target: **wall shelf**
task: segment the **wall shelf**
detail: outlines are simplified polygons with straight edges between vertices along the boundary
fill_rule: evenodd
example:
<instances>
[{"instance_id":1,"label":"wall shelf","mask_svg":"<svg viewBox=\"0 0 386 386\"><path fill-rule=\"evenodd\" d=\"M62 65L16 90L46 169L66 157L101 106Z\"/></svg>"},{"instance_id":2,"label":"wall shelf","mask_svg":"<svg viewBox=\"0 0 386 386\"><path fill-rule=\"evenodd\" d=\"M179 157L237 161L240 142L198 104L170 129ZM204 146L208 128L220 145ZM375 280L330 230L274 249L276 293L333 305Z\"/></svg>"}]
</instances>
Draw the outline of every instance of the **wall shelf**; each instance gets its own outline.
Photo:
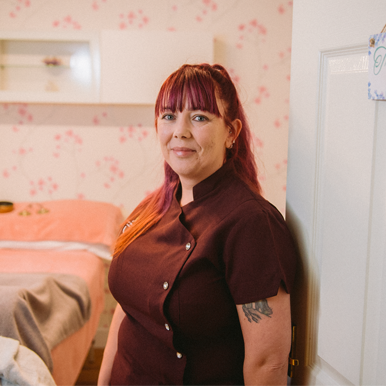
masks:
<instances>
[{"instance_id":1,"label":"wall shelf","mask_svg":"<svg viewBox=\"0 0 386 386\"><path fill-rule=\"evenodd\" d=\"M7 102L83 103L99 103L99 80L100 76L99 65L99 38L98 33L70 32L54 31L49 33L36 31L20 32L0 31L0 101Z\"/></svg>"},{"instance_id":2,"label":"wall shelf","mask_svg":"<svg viewBox=\"0 0 386 386\"><path fill-rule=\"evenodd\" d=\"M0 102L63 103L139 104L146 105L154 104L159 88L168 75L185 63L213 62L213 36L207 33L189 32L103 30L94 32L70 31L53 31L49 32L27 31L0 31Z\"/></svg>"},{"instance_id":3,"label":"wall shelf","mask_svg":"<svg viewBox=\"0 0 386 386\"><path fill-rule=\"evenodd\" d=\"M9 64L0 64L0 69L4 70L8 68L15 68L28 69L39 68L50 69L59 68L70 69L71 67L72 66L57 65L53 66L41 65L27 65Z\"/></svg>"}]
</instances>

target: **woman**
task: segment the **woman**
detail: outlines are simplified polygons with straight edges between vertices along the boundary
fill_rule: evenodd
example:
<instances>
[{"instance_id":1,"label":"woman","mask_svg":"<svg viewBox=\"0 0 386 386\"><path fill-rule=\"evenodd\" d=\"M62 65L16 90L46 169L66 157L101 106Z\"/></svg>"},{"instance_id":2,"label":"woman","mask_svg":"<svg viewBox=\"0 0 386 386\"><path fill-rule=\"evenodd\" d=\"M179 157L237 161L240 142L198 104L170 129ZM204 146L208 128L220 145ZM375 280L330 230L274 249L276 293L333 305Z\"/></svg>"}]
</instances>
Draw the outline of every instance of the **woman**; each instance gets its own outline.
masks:
<instances>
[{"instance_id":1,"label":"woman","mask_svg":"<svg viewBox=\"0 0 386 386\"><path fill-rule=\"evenodd\" d=\"M167 79L161 88L155 107L157 133L165 161L165 179L162 187L144 199L129 217L117 243L109 274L109 286L118 303L111 326L99 377L99 385L182 384L222 384L285 385L291 334L289 294L295 273L295 255L289 233L280 213L260 195L256 164L251 149L251 134L235 88L226 70L218 65L184 65Z\"/></svg>"}]
</instances>

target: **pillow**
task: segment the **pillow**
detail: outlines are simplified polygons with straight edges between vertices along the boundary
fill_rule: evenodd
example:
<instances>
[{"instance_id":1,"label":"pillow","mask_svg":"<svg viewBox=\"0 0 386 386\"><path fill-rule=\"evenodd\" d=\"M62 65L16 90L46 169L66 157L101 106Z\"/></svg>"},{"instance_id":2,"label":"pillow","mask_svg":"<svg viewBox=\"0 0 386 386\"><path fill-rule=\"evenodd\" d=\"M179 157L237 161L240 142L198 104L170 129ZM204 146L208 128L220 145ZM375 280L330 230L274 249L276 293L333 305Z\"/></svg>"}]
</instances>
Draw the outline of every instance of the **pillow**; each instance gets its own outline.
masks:
<instances>
[{"instance_id":1,"label":"pillow","mask_svg":"<svg viewBox=\"0 0 386 386\"><path fill-rule=\"evenodd\" d=\"M0 214L0 248L25 248L29 246L33 249L46 249L51 245L53 249L87 249L101 250L105 257L107 252L112 252L123 218L121 210L111 203L82 200L58 200L39 203L14 203L14 211ZM77 244L83 247L77 248Z\"/></svg>"}]
</instances>

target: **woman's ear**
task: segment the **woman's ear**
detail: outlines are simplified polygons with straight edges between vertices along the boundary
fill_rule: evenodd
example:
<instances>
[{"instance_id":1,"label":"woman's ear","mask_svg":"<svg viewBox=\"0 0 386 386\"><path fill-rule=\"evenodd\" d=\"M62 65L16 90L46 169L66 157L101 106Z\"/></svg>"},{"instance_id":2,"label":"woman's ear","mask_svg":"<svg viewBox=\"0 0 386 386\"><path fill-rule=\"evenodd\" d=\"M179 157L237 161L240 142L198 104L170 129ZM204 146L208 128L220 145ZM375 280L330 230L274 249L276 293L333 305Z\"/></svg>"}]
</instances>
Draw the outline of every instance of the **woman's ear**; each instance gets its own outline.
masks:
<instances>
[{"instance_id":1,"label":"woman's ear","mask_svg":"<svg viewBox=\"0 0 386 386\"><path fill-rule=\"evenodd\" d=\"M229 130L229 134L228 138L229 144L235 143L236 140L240 133L241 129L243 125L240 120L241 119L236 119L230 124L232 124L232 128L233 129Z\"/></svg>"},{"instance_id":2,"label":"woman's ear","mask_svg":"<svg viewBox=\"0 0 386 386\"><path fill-rule=\"evenodd\" d=\"M231 124L226 142L226 148L231 149L236 140L239 135L242 128L242 124L240 120L241 119L235 119Z\"/></svg>"},{"instance_id":3,"label":"woman's ear","mask_svg":"<svg viewBox=\"0 0 386 386\"><path fill-rule=\"evenodd\" d=\"M234 130L232 130L232 141L236 141L236 140L238 137L242 128L242 123L240 119L234 119L236 120L232 121L232 125Z\"/></svg>"}]
</instances>

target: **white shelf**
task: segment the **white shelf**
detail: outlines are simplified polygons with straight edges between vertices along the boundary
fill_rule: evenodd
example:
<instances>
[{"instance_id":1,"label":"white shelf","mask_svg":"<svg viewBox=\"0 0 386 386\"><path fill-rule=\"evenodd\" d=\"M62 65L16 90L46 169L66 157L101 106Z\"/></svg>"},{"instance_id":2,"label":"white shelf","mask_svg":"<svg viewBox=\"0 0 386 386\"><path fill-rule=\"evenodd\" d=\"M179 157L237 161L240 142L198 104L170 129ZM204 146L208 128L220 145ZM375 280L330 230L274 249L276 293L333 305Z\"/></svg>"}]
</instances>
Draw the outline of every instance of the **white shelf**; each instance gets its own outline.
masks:
<instances>
[{"instance_id":1,"label":"white shelf","mask_svg":"<svg viewBox=\"0 0 386 386\"><path fill-rule=\"evenodd\" d=\"M113 104L140 104L145 105L154 104L157 94L162 83L171 73L186 63L213 62L213 36L207 33L187 32L102 30L98 32L66 31L39 32L35 31L0 31L0 102L62 103ZM44 61L53 62L53 65L46 65Z\"/></svg>"},{"instance_id":2,"label":"white shelf","mask_svg":"<svg viewBox=\"0 0 386 386\"><path fill-rule=\"evenodd\" d=\"M98 103L100 99L99 85L100 73L99 37L98 33L71 32L55 31L51 32L23 31L0 31L0 101L5 102L82 103ZM54 63L45 65L45 61ZM55 65L56 60L59 65Z\"/></svg>"}]
</instances>

